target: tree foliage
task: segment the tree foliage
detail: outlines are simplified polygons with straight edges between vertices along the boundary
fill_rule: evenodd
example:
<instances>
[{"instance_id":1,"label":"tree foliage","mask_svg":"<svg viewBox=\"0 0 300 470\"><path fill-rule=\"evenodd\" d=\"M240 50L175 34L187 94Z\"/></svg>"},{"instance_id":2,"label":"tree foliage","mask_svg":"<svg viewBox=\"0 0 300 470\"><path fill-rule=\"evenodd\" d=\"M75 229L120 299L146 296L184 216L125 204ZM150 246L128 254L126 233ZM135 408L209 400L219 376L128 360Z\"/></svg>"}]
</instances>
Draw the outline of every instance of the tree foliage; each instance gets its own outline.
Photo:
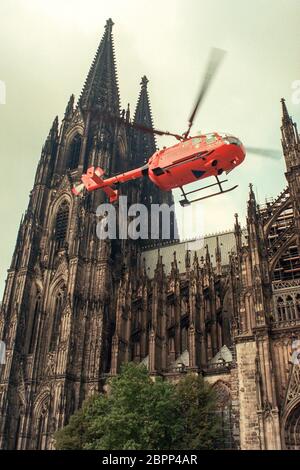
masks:
<instances>
[{"instance_id":1,"label":"tree foliage","mask_svg":"<svg viewBox=\"0 0 300 470\"><path fill-rule=\"evenodd\" d=\"M82 408L75 413L70 419L69 424L55 434L56 449L139 450L151 450L208 449L215 448L220 436L220 425L215 410L215 398L211 388L198 376L188 375L176 384L158 378L154 380L150 378L146 367L130 363L123 366L120 374L109 381L109 393L96 395L85 401Z\"/></svg>"}]
</instances>

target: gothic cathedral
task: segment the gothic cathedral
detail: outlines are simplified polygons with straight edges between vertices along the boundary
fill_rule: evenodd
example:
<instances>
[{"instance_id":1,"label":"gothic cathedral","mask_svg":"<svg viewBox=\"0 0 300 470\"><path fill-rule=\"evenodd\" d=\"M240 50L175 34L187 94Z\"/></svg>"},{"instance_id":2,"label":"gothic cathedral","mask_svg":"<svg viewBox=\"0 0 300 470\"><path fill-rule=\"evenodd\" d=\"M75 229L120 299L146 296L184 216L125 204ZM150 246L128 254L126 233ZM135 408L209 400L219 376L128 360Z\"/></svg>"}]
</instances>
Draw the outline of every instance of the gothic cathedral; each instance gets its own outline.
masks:
<instances>
[{"instance_id":1,"label":"gothic cathedral","mask_svg":"<svg viewBox=\"0 0 300 470\"><path fill-rule=\"evenodd\" d=\"M127 124L131 122L153 127L147 78L143 77L134 116L130 116L130 108L121 111L112 35L113 22L109 19L77 104L71 95L61 125L56 117L43 147L28 207L19 227L16 245L8 273L0 315L0 338L6 343L6 363L0 366L0 446L4 449L54 449L53 433L66 424L70 416L90 394L103 391L108 377L118 373L121 364L128 361L143 362L153 376L161 375L167 380L176 380L189 371L202 375L216 389L219 409L226 435L226 447L234 449L300 449L300 367L292 348L300 338L300 142L298 132L282 99L282 144L286 167L287 186L277 198L259 207L250 185L246 226L242 228L236 214L234 230L205 238L205 248L192 252L186 249L186 244L173 239L157 244L143 243L139 240L100 240L96 233L96 209L106 198L100 190L79 199L71 194L72 185L90 165L101 166L108 175L139 166L157 149L153 135L133 131ZM122 189L129 203L142 202L148 206L154 202L173 204L170 193L163 194L147 180L128 183ZM116 122L101 118L102 111L122 117Z\"/></svg>"}]
</instances>

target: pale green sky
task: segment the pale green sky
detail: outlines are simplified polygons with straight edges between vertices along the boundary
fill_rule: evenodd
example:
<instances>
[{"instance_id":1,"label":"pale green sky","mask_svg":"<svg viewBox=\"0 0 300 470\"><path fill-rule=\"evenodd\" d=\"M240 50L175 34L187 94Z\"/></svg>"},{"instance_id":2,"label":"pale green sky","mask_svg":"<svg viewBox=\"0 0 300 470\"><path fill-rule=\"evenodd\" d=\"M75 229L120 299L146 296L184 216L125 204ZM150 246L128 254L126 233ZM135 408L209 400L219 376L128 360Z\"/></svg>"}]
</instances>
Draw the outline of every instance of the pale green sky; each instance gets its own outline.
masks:
<instances>
[{"instance_id":1,"label":"pale green sky","mask_svg":"<svg viewBox=\"0 0 300 470\"><path fill-rule=\"evenodd\" d=\"M177 132L185 130L187 118L195 98L210 48L214 46L227 50L226 58L197 117L194 129L203 131L227 131L237 136L247 145L280 148L280 98L285 95L289 110L296 121L300 122L300 107L291 103L291 85L294 80L300 79L300 2L296 0L253 0L249 2L236 0L39 0L0 0L0 80L5 81L7 93L5 105L0 105L0 150L2 177L0 192L1 241L0 250L0 296L3 290L6 271L9 266L20 218L26 207L42 145L55 115L61 118L68 99L71 93L79 94L104 29L105 20L111 16L115 24L113 29L121 98L123 108L129 101L134 109L139 91L140 76L146 74L150 80L149 89L155 126ZM244 164L232 173L231 182L241 184L236 191L225 196L203 203L205 233L226 229L232 226L234 213L239 212L244 221L249 181L253 182L261 201L280 192L285 184L283 162L276 162L249 155ZM159 145L174 142L169 140L160 140Z\"/></svg>"}]
</instances>

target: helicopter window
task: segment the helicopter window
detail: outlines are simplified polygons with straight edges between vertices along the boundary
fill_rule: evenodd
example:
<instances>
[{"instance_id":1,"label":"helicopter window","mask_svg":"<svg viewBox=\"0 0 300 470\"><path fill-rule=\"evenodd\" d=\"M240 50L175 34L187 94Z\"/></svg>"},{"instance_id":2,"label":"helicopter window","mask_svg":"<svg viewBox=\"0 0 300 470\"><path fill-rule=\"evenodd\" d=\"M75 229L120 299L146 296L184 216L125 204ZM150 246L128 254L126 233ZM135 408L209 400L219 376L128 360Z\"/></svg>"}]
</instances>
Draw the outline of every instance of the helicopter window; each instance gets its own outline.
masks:
<instances>
[{"instance_id":1,"label":"helicopter window","mask_svg":"<svg viewBox=\"0 0 300 470\"><path fill-rule=\"evenodd\" d=\"M159 176L165 173L163 169L159 167L153 169L153 173L157 176Z\"/></svg>"},{"instance_id":2,"label":"helicopter window","mask_svg":"<svg viewBox=\"0 0 300 470\"><path fill-rule=\"evenodd\" d=\"M228 136L224 138L224 141L229 144L232 144L240 146L241 144L241 142L236 137L230 136Z\"/></svg>"},{"instance_id":3,"label":"helicopter window","mask_svg":"<svg viewBox=\"0 0 300 470\"><path fill-rule=\"evenodd\" d=\"M192 172L196 178L201 178L205 173L205 171L201 170L192 170Z\"/></svg>"},{"instance_id":4,"label":"helicopter window","mask_svg":"<svg viewBox=\"0 0 300 470\"><path fill-rule=\"evenodd\" d=\"M206 137L206 143L210 144L211 143L216 141L217 139L216 135L214 134L208 134Z\"/></svg>"},{"instance_id":5,"label":"helicopter window","mask_svg":"<svg viewBox=\"0 0 300 470\"><path fill-rule=\"evenodd\" d=\"M195 145L200 144L202 139L200 138L202 137L195 137L197 138L193 138L192 141L194 146L197 146Z\"/></svg>"}]
</instances>

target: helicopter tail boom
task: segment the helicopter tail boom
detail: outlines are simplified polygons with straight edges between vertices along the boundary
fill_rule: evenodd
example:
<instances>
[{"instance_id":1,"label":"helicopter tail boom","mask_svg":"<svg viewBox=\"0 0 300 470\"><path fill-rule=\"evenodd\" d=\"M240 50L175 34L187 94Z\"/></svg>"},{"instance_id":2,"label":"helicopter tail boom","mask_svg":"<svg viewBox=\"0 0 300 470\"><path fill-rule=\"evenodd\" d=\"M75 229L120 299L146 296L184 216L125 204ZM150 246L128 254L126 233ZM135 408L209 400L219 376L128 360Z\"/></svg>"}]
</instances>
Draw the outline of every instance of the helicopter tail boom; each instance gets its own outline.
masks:
<instances>
[{"instance_id":1,"label":"helicopter tail boom","mask_svg":"<svg viewBox=\"0 0 300 470\"><path fill-rule=\"evenodd\" d=\"M95 168L91 166L87 171L87 173L82 175L81 180L83 181L78 185L73 187L72 191L74 195L78 196L82 193L85 188L89 191L92 191L96 189L102 189L106 193L109 198L109 201L112 202L116 201L118 198L118 191L112 188L109 180L105 180L101 177L104 175L104 170L99 167Z\"/></svg>"},{"instance_id":2,"label":"helicopter tail boom","mask_svg":"<svg viewBox=\"0 0 300 470\"><path fill-rule=\"evenodd\" d=\"M90 167L85 174L82 175L82 181L87 190L90 191L100 188L106 193L109 198L109 201L112 202L116 201L118 198L118 191L112 188L108 181L106 181L101 177L104 175L104 171L101 167L94 168L96 167Z\"/></svg>"},{"instance_id":3,"label":"helicopter tail boom","mask_svg":"<svg viewBox=\"0 0 300 470\"><path fill-rule=\"evenodd\" d=\"M77 186L74 186L72 190L73 194L78 195L85 189L90 192L94 190L99 189L103 190L109 198L110 203L117 201L119 196L118 191L114 186L129 181L137 179L147 174L148 165L144 165L143 167L132 170L104 179L103 180L104 170L99 167L90 167L85 174L82 175L81 179L82 183Z\"/></svg>"}]
</instances>

